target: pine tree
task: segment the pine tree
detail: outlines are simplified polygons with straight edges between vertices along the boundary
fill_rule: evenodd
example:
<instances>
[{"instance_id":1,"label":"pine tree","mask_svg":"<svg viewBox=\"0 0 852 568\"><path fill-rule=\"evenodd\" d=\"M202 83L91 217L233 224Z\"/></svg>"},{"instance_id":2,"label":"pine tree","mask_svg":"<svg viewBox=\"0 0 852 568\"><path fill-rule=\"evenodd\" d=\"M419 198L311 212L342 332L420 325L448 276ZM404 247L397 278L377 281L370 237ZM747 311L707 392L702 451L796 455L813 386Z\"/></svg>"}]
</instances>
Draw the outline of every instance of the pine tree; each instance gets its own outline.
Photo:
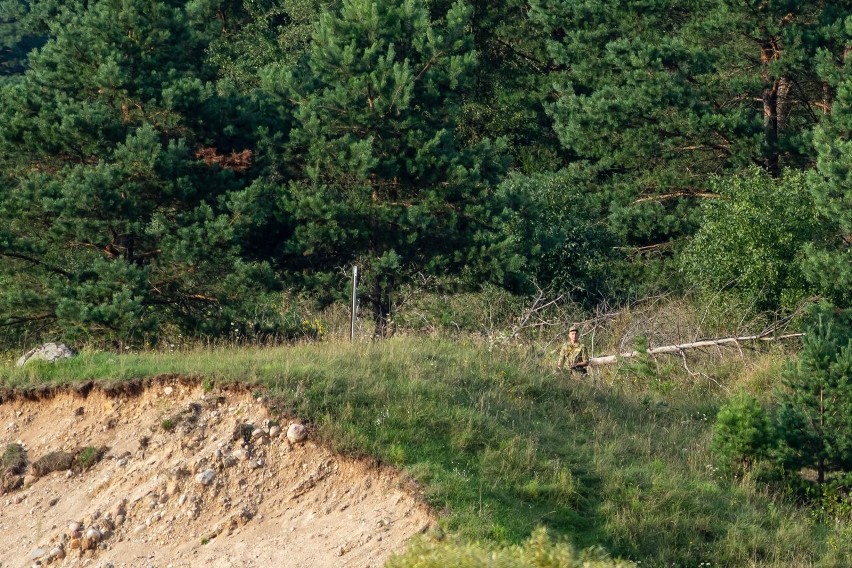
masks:
<instances>
[{"instance_id":1,"label":"pine tree","mask_svg":"<svg viewBox=\"0 0 852 568\"><path fill-rule=\"evenodd\" d=\"M182 2L145 2L134 0L101 0L68 12L54 27L54 36L30 61L24 79L0 90L0 182L0 278L5 283L0 293L0 324L49 336L78 336L131 342L169 327L187 333L217 332L228 325L242 301L247 300L261 269L240 261L235 221L226 204L241 188L252 157L233 100L214 88L215 69L203 63L210 30L194 21Z\"/></svg>"},{"instance_id":2,"label":"pine tree","mask_svg":"<svg viewBox=\"0 0 852 568\"><path fill-rule=\"evenodd\" d=\"M280 189L280 262L294 282L313 289L332 288L344 266L359 263L368 283L363 296L372 309L377 337L389 334L395 290L418 274L439 275L464 270L499 278L507 264L505 239L501 238L502 207L494 188L504 169L500 144L484 139L473 145L461 146L455 132L461 108L461 94L468 86L476 60L468 31L470 8L459 2L450 9L441 25L433 25L422 0L345 0L339 13L324 13L315 31L312 48L303 66L268 75L266 84L297 105L287 157L272 175L295 178Z\"/></svg>"},{"instance_id":3,"label":"pine tree","mask_svg":"<svg viewBox=\"0 0 852 568\"><path fill-rule=\"evenodd\" d=\"M325 5L332 4L332 0L279 0L259 2L254 0L237 0L228 2L215 2L218 16L217 23L221 20L221 33L216 34L208 49L209 60L219 68L221 76L230 80L242 91L251 92L259 87L262 68L277 63L294 64L309 50L313 25Z\"/></svg>"},{"instance_id":4,"label":"pine tree","mask_svg":"<svg viewBox=\"0 0 852 568\"><path fill-rule=\"evenodd\" d=\"M803 349L795 365L788 369L783 384L785 389L779 393L778 427L782 443L782 458L786 466L792 468L812 467L816 469L819 483L823 483L829 473L836 471L852 471L852 319L849 314L838 313L831 306L823 305L815 309L803 340Z\"/></svg>"},{"instance_id":5,"label":"pine tree","mask_svg":"<svg viewBox=\"0 0 852 568\"><path fill-rule=\"evenodd\" d=\"M756 163L776 178L784 168L806 168L813 160L809 136L831 102L818 71L824 52L836 55L845 49L841 24L852 7L851 2L753 1L716 0L709 2L673 0L613 1L533 0L532 16L550 34L549 53L558 70L553 76L557 88L551 112L560 141L586 169L590 181L598 184L610 204L609 223L629 252L666 257L677 242L697 229L696 204L714 196L706 181L713 175L725 175Z\"/></svg>"},{"instance_id":6,"label":"pine tree","mask_svg":"<svg viewBox=\"0 0 852 568\"><path fill-rule=\"evenodd\" d=\"M830 237L826 242L818 243L811 249L808 267L810 276L827 297L843 307L852 306L852 56L847 48L842 59L829 57L823 72L829 92L836 92L836 97L832 98L831 115L816 131L814 141L818 154L817 165L810 177L812 191L823 225L829 229ZM852 17L846 23L847 34L852 38Z\"/></svg>"}]
</instances>

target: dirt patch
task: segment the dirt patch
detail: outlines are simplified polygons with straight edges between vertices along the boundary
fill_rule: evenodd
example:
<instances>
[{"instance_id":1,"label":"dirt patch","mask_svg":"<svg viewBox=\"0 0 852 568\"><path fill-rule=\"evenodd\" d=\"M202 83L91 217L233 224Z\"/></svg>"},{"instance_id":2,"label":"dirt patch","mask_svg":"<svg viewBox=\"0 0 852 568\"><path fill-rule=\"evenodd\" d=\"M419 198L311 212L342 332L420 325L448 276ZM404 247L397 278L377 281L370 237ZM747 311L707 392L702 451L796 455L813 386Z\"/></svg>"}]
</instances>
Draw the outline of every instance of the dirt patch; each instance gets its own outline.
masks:
<instances>
[{"instance_id":1,"label":"dirt patch","mask_svg":"<svg viewBox=\"0 0 852 568\"><path fill-rule=\"evenodd\" d=\"M5 396L0 403L0 454L7 448L19 458L18 444L25 452L27 467L21 469L19 460L6 469L8 490L0 498L0 567L30 567L37 561L53 566L154 567L381 566L391 553L403 549L408 538L432 524L433 517L408 490L404 477L390 469L336 455L311 441L294 444L287 440L288 423L277 424L264 404L249 393L235 390L206 392L195 382L166 377L140 388L106 390L96 387L28 396ZM13 483L12 475L20 475L20 483Z\"/></svg>"}]
</instances>

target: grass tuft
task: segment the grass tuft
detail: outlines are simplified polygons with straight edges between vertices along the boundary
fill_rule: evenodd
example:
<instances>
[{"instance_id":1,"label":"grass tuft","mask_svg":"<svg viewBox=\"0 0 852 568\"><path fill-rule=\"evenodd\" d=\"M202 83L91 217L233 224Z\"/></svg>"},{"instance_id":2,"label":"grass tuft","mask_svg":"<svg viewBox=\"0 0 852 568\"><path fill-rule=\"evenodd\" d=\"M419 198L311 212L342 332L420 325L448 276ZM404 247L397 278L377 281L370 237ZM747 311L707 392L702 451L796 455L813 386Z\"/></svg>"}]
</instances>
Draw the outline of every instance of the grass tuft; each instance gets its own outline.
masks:
<instances>
[{"instance_id":1,"label":"grass tuft","mask_svg":"<svg viewBox=\"0 0 852 568\"><path fill-rule=\"evenodd\" d=\"M86 446L79 451L75 457L75 469L79 471L86 470L92 467L99 462L100 462L108 450L108 448L104 446L102 447Z\"/></svg>"}]
</instances>

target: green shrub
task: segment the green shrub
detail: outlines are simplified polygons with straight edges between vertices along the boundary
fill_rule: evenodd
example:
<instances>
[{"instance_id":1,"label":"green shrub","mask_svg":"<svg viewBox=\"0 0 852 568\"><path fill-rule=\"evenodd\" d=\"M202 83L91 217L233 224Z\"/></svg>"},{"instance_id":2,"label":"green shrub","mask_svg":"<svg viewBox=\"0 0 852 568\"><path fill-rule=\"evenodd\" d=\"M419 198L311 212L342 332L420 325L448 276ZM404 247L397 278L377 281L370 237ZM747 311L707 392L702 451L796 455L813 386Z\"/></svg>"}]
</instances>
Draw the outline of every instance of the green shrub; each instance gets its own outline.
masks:
<instances>
[{"instance_id":1,"label":"green shrub","mask_svg":"<svg viewBox=\"0 0 852 568\"><path fill-rule=\"evenodd\" d=\"M712 450L720 465L725 469L732 468L736 470L748 469L753 461L767 456L774 443L775 437L774 430L769 415L756 399L748 394L742 393L735 396L725 405L720 410L713 428Z\"/></svg>"},{"instance_id":2,"label":"green shrub","mask_svg":"<svg viewBox=\"0 0 852 568\"><path fill-rule=\"evenodd\" d=\"M19 444L14 443L7 445L0 459L0 476L7 474L5 473L18 474L23 473L26 466L26 450Z\"/></svg>"},{"instance_id":3,"label":"green shrub","mask_svg":"<svg viewBox=\"0 0 852 568\"><path fill-rule=\"evenodd\" d=\"M522 546L502 546L484 543L465 543L455 540L440 542L424 539L417 542L403 555L392 557L386 564L386 568L443 568L447 567L460 568L624 568L636 566L633 562L611 559L603 550L596 547L578 553L570 544L551 539L544 529L537 529Z\"/></svg>"},{"instance_id":4,"label":"green shrub","mask_svg":"<svg viewBox=\"0 0 852 568\"><path fill-rule=\"evenodd\" d=\"M712 185L720 198L707 201L703 207L701 227L680 256L681 267L688 277L712 293L728 288L759 309L773 309L783 305L794 305L809 293L802 268L801 252L804 245L818 238L820 226L813 211L813 201L803 174L787 171L782 180L775 180L757 167L734 177L716 179Z\"/></svg>"},{"instance_id":5,"label":"green shrub","mask_svg":"<svg viewBox=\"0 0 852 568\"><path fill-rule=\"evenodd\" d=\"M84 470L88 469L93 466L101 460L107 449L106 447L99 447L87 446L80 450L75 459L75 469Z\"/></svg>"}]
</instances>

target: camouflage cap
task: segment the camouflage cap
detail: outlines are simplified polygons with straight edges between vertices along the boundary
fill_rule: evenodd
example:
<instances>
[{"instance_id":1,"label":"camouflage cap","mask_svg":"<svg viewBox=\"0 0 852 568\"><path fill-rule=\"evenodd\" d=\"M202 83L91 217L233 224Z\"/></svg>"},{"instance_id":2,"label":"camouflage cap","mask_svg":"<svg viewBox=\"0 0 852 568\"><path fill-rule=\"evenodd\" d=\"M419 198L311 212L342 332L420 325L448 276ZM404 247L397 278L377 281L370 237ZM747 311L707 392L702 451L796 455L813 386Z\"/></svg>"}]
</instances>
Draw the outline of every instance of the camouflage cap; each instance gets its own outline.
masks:
<instances>
[{"instance_id":1,"label":"camouflage cap","mask_svg":"<svg viewBox=\"0 0 852 568\"><path fill-rule=\"evenodd\" d=\"M568 331L569 333L573 331L574 332L578 332L579 334L579 329L576 325L572 325L569 329Z\"/></svg>"}]
</instances>

